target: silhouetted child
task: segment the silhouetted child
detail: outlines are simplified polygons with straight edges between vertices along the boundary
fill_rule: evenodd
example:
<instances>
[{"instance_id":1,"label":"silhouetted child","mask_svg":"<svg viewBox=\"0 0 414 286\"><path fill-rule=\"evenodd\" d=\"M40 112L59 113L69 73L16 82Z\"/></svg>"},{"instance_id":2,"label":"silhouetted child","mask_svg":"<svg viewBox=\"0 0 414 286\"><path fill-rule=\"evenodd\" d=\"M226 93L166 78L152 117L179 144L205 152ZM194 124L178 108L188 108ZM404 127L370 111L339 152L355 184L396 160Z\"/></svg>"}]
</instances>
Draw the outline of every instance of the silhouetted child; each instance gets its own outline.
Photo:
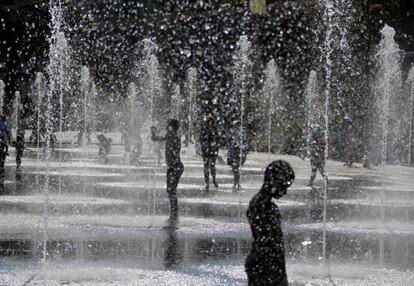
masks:
<instances>
[{"instance_id":1,"label":"silhouetted child","mask_svg":"<svg viewBox=\"0 0 414 286\"><path fill-rule=\"evenodd\" d=\"M13 144L16 150L16 171L19 171L20 169L22 159L25 148L24 135L20 133L16 137L16 141L12 142L15 144Z\"/></svg>"},{"instance_id":2,"label":"silhouetted child","mask_svg":"<svg viewBox=\"0 0 414 286\"><path fill-rule=\"evenodd\" d=\"M231 166L234 178L233 192L241 191L240 176L240 169L244 164L246 160L248 152L248 145L246 141L246 136L243 136L243 140L241 140L240 135L241 132L236 128L234 128L233 132L232 132L228 146L227 164Z\"/></svg>"},{"instance_id":3,"label":"silhouetted child","mask_svg":"<svg viewBox=\"0 0 414 286\"><path fill-rule=\"evenodd\" d=\"M313 187L316 177L318 169L322 176L325 177L325 153L326 145L325 134L322 128L318 125L311 126L311 138L309 144L310 153L311 175L310 180L308 186Z\"/></svg>"},{"instance_id":4,"label":"silhouetted child","mask_svg":"<svg viewBox=\"0 0 414 286\"><path fill-rule=\"evenodd\" d=\"M134 165L138 165L140 164L139 159L142 153L142 139L140 135L138 135L134 145L131 151L130 160L130 164Z\"/></svg>"},{"instance_id":5,"label":"silhouetted child","mask_svg":"<svg viewBox=\"0 0 414 286\"><path fill-rule=\"evenodd\" d=\"M209 116L202 126L201 130L199 132L200 136L199 140L201 144L201 150L203 158L204 170L204 176L206 185L205 188L206 193L210 192L209 191L209 181L210 171L213 181L214 187L218 189L218 184L216 180L216 169L215 167L219 149L218 141L218 137L215 119Z\"/></svg>"},{"instance_id":6,"label":"silhouetted child","mask_svg":"<svg viewBox=\"0 0 414 286\"><path fill-rule=\"evenodd\" d=\"M108 155L111 149L111 143L112 139L111 138L107 138L102 134L101 134L97 136L97 138L99 142L99 151L98 153L100 157L104 159L104 163L107 164L108 162Z\"/></svg>"},{"instance_id":7,"label":"silhouetted child","mask_svg":"<svg viewBox=\"0 0 414 286\"><path fill-rule=\"evenodd\" d=\"M9 129L10 127L6 118L6 116L2 115L0 115L0 140L1 140L0 144L3 146L6 157L8 154L8 143L10 139L10 134Z\"/></svg>"},{"instance_id":8,"label":"silhouetted child","mask_svg":"<svg viewBox=\"0 0 414 286\"><path fill-rule=\"evenodd\" d=\"M5 116L4 115L0 115L0 191L4 190L4 183L5 171L4 166L6 158L8 154L8 144L12 139L8 123Z\"/></svg>"},{"instance_id":9,"label":"silhouetted child","mask_svg":"<svg viewBox=\"0 0 414 286\"><path fill-rule=\"evenodd\" d=\"M245 268L248 278L248 286L287 286L288 283L286 271L283 234L281 226L281 216L278 208L276 204L272 202L273 198L278 199L285 195L289 186L291 186L295 178L294 172L291 166L286 161L278 160L273 162L266 168L264 178L264 183L258 194L255 195L250 202L247 212L247 216L251 229L253 237L253 241L250 253L246 259Z\"/></svg>"},{"instance_id":10,"label":"silhouetted child","mask_svg":"<svg viewBox=\"0 0 414 286\"><path fill-rule=\"evenodd\" d=\"M184 170L184 167L180 157L181 145L181 141L180 137L178 133L179 125L179 121L175 119L169 119L167 123L167 132L165 136L159 136L155 127L151 127L151 139L154 141L165 141L165 156L167 167L167 193L169 198L170 204L170 217L168 223L172 225L176 224L178 220L178 210L177 187L181 176Z\"/></svg>"}]
</instances>

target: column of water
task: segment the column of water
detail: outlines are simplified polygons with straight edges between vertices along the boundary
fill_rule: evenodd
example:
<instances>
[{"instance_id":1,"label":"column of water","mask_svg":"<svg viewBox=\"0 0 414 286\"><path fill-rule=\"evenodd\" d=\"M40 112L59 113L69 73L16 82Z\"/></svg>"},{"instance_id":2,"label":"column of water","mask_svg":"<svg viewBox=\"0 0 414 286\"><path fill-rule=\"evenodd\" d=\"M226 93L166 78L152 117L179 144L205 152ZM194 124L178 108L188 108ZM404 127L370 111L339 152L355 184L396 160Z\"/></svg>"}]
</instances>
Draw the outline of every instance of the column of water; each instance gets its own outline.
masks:
<instances>
[{"instance_id":1,"label":"column of water","mask_svg":"<svg viewBox=\"0 0 414 286\"><path fill-rule=\"evenodd\" d=\"M407 84L410 101L409 102L409 130L408 151L408 166L411 167L412 155L412 142L413 136L412 132L414 115L413 113L414 97L414 66L412 66L409 71L406 83Z\"/></svg>"},{"instance_id":2,"label":"column of water","mask_svg":"<svg viewBox=\"0 0 414 286\"><path fill-rule=\"evenodd\" d=\"M311 125L317 123L320 117L318 106L318 98L317 75L315 71L311 71L308 80L305 93L305 101L306 123L306 129L304 133L306 134L306 157L310 157L310 151L311 129Z\"/></svg>"},{"instance_id":3,"label":"column of water","mask_svg":"<svg viewBox=\"0 0 414 286\"><path fill-rule=\"evenodd\" d=\"M238 103L239 105L240 126L235 126L238 130L240 154L238 170L240 177L240 185L238 186L239 200L239 216L241 219L241 197L242 169L243 151L245 143L244 138L245 131L244 130L245 102L248 91L247 84L250 76L252 64L250 59L251 49L251 44L247 37L248 36L241 36L237 43L237 48L235 56L234 67L234 83L239 101Z\"/></svg>"},{"instance_id":4,"label":"column of water","mask_svg":"<svg viewBox=\"0 0 414 286\"><path fill-rule=\"evenodd\" d=\"M324 157L326 163L328 158L329 150L329 112L331 91L332 71L332 64L333 42L334 15L335 13L334 0L324 0L324 18L326 22L326 28L323 48L322 52L324 56L325 87L324 95L325 97L325 111L324 115L325 127L325 139L326 145ZM328 171L326 167L325 172L323 198L323 247L322 252L323 264L326 265L326 231L327 209L328 178Z\"/></svg>"},{"instance_id":5,"label":"column of water","mask_svg":"<svg viewBox=\"0 0 414 286\"><path fill-rule=\"evenodd\" d=\"M156 198L155 187L156 179L157 157L157 153L155 149L159 146L159 143L154 144L151 142L151 135L149 132L150 127L156 125L155 114L155 100L161 96L161 81L159 69L159 64L155 54L158 49L155 43L148 39L143 40L144 50L144 56L138 65L138 78L140 82L140 86L143 93L142 106L149 109L147 116L143 121L144 123L142 127L145 135L144 142L148 151L153 154L152 178L153 202L153 215L155 215L156 209ZM148 201L150 201L150 194L148 191Z\"/></svg>"},{"instance_id":6,"label":"column of water","mask_svg":"<svg viewBox=\"0 0 414 286\"><path fill-rule=\"evenodd\" d=\"M3 114L4 112L4 101L5 85L4 83L1 79L0 81L0 113Z\"/></svg>"},{"instance_id":7,"label":"column of water","mask_svg":"<svg viewBox=\"0 0 414 286\"><path fill-rule=\"evenodd\" d=\"M89 70L87 67L83 66L81 69L81 88L80 86L83 109L83 113L84 114L80 115L79 121L83 123L83 127L79 126L80 129L83 128L82 141L82 147L86 157L86 133L88 122L89 96L90 98L91 90L91 85L92 83Z\"/></svg>"},{"instance_id":8,"label":"column of water","mask_svg":"<svg viewBox=\"0 0 414 286\"><path fill-rule=\"evenodd\" d=\"M93 138L96 138L97 120L97 96L98 94L96 85L94 81L92 79L90 94L89 96L90 112L91 113L89 121L91 133L92 134L91 143Z\"/></svg>"},{"instance_id":9,"label":"column of water","mask_svg":"<svg viewBox=\"0 0 414 286\"><path fill-rule=\"evenodd\" d=\"M381 227L382 233L385 231L385 184L384 180L385 174L385 169L387 161L387 146L389 127L389 122L391 115L390 108L391 102L397 100L401 78L401 69L400 65L401 59L399 54L400 50L394 39L395 31L392 27L386 26L381 30L382 38L378 46L378 51L376 56L378 72L375 86L380 97L377 103L379 116L380 128L382 132L381 141L381 166L383 174L382 176L381 201ZM380 264L382 265L384 261L384 240L382 234L380 244Z\"/></svg>"},{"instance_id":10,"label":"column of water","mask_svg":"<svg viewBox=\"0 0 414 286\"><path fill-rule=\"evenodd\" d=\"M66 54L68 45L63 30L64 26L63 19L63 10L61 0L51 0L49 3L49 12L51 16L51 35L49 41L49 63L47 67L47 72L49 80L49 85L46 94L46 107L45 114L46 144L45 149L46 169L45 180L43 188L44 198L43 223L43 262L46 262L47 256L48 227L49 209L49 188L50 168L49 163L51 156L51 137L54 133L55 128L54 123L55 112L54 108L56 101L60 100L60 94L63 89L61 88L64 79L62 78L63 72L62 70L64 66L66 58Z\"/></svg>"},{"instance_id":11,"label":"column of water","mask_svg":"<svg viewBox=\"0 0 414 286\"><path fill-rule=\"evenodd\" d=\"M18 136L17 135L18 130L19 126L19 121L21 104L21 100L20 91L16 91L15 93L15 97L13 103L13 124L12 124L15 131L14 137Z\"/></svg>"},{"instance_id":12,"label":"column of water","mask_svg":"<svg viewBox=\"0 0 414 286\"><path fill-rule=\"evenodd\" d=\"M268 116L267 137L268 153L271 154L271 139L272 119L275 109L275 101L278 97L280 90L280 78L279 74L278 69L274 60L275 59L271 59L267 64L265 71L265 78L263 90L266 99L267 105L267 118Z\"/></svg>"},{"instance_id":13,"label":"column of water","mask_svg":"<svg viewBox=\"0 0 414 286\"><path fill-rule=\"evenodd\" d=\"M178 120L179 120L180 115L181 97L180 92L181 94L180 87L177 83L175 86L174 84L174 88L172 100L173 101L172 104L174 106L174 110L173 117Z\"/></svg>"},{"instance_id":14,"label":"column of water","mask_svg":"<svg viewBox=\"0 0 414 286\"><path fill-rule=\"evenodd\" d=\"M155 108L155 99L158 95L159 89L156 88L160 86L159 69L158 60L154 54L151 54L149 64L150 62L149 76L150 74L150 84L151 88L149 89L150 93L150 113L151 119L150 117L151 126L155 126L155 116L154 112ZM156 152L154 152L153 179L153 217L156 213L156 194L155 190L156 180L156 169L158 165Z\"/></svg>"},{"instance_id":15,"label":"column of water","mask_svg":"<svg viewBox=\"0 0 414 286\"><path fill-rule=\"evenodd\" d=\"M412 133L414 114L413 110L414 104L414 66L412 66L409 71L406 83L408 87L408 92L410 100L409 109L409 130L408 153L408 167L411 167L412 157L412 149L413 131ZM408 241L405 246L405 252L407 259L407 264L410 256L411 256L410 245ZM410 222L410 208L406 208L405 221L406 219L407 226ZM409 194L407 191L406 198L408 202L409 200Z\"/></svg>"},{"instance_id":16,"label":"column of water","mask_svg":"<svg viewBox=\"0 0 414 286\"><path fill-rule=\"evenodd\" d=\"M36 97L37 103L37 137L36 139L37 143L36 148L37 146L36 155L37 170L36 177L36 192L39 192L39 182L40 162L41 151L40 149L41 131L40 133L41 125L44 122L43 117L42 106L43 98L45 94L45 90L46 88L43 74L39 71L36 75L34 87L34 93Z\"/></svg>"},{"instance_id":17,"label":"column of water","mask_svg":"<svg viewBox=\"0 0 414 286\"><path fill-rule=\"evenodd\" d=\"M83 159L87 161L87 149L86 140L87 120L88 104L91 86L91 80L90 73L88 68L82 65L81 72L80 84L81 98L83 108L82 111L83 111L78 120L84 125L82 126L78 126L79 130L80 133L83 127L82 141ZM86 194L86 177L84 177L82 187L82 192L85 197Z\"/></svg>"},{"instance_id":18,"label":"column of water","mask_svg":"<svg viewBox=\"0 0 414 286\"><path fill-rule=\"evenodd\" d=\"M188 94L188 103L189 101L188 110L188 138L190 144L191 140L193 123L194 118L193 117L194 101L197 91L197 70L194 68L189 68L187 72L187 77L186 86Z\"/></svg>"}]
</instances>

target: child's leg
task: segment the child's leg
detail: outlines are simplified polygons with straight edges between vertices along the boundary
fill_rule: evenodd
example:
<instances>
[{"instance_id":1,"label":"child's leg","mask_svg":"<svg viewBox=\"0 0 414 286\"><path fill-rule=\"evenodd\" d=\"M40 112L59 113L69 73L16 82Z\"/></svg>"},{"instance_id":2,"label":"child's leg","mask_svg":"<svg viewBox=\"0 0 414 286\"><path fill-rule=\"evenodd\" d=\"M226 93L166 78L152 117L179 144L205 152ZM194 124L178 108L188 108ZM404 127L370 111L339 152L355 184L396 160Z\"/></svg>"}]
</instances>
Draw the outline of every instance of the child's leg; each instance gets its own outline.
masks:
<instances>
[{"instance_id":1,"label":"child's leg","mask_svg":"<svg viewBox=\"0 0 414 286\"><path fill-rule=\"evenodd\" d=\"M209 174L210 158L209 160L208 156L203 156L204 173L204 177L206 186L206 190L208 191L209 182L209 178L210 172Z\"/></svg>"},{"instance_id":2,"label":"child's leg","mask_svg":"<svg viewBox=\"0 0 414 286\"><path fill-rule=\"evenodd\" d=\"M216 169L215 165L216 165L217 156L212 156L210 159L210 165L211 173L213 181L214 186L217 188L218 186L218 184L216 180Z\"/></svg>"}]
</instances>

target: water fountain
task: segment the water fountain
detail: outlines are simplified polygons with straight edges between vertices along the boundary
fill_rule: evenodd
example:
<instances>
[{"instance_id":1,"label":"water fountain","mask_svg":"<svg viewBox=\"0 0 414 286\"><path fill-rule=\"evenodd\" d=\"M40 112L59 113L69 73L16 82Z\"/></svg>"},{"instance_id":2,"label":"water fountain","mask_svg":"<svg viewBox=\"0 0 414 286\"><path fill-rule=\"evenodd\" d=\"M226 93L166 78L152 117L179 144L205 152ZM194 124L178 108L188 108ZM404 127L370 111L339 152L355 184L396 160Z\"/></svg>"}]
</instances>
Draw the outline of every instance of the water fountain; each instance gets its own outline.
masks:
<instances>
[{"instance_id":1,"label":"water fountain","mask_svg":"<svg viewBox=\"0 0 414 286\"><path fill-rule=\"evenodd\" d=\"M143 42L143 52L144 56L138 64L137 69L137 77L139 82L140 90L142 94L143 102L139 104L148 111L143 119L142 127L145 144L149 151L153 152L153 144L150 139L149 130L150 126L159 126L159 115L155 112L157 104L162 95L162 82L160 74L160 70L158 60L155 54L158 49L157 45L149 39L145 39Z\"/></svg>"},{"instance_id":2,"label":"water fountain","mask_svg":"<svg viewBox=\"0 0 414 286\"><path fill-rule=\"evenodd\" d=\"M252 63L250 59L251 52L251 44L247 36L241 36L237 43L237 49L235 53L233 66L234 94L230 101L236 108L235 112L235 116L238 117L239 122L234 119L231 127L234 134L232 140L237 141L232 143L235 144L240 148L238 171L240 178L239 186L235 186L239 194L239 216L241 219L241 194L242 176L243 154L244 149L247 142L245 137L246 131L244 130L245 110L245 102L249 94L248 85L251 75Z\"/></svg>"},{"instance_id":3,"label":"water fountain","mask_svg":"<svg viewBox=\"0 0 414 286\"><path fill-rule=\"evenodd\" d=\"M4 83L1 79L0 81L0 113L3 114L4 110L4 101L5 85Z\"/></svg>"},{"instance_id":4,"label":"water fountain","mask_svg":"<svg viewBox=\"0 0 414 286\"><path fill-rule=\"evenodd\" d=\"M38 72L36 76L34 85L33 90L36 101L36 111L37 115L36 130L37 134L36 139L36 157L37 169L38 173L36 175L36 192L38 193L40 189L39 186L40 158L41 160L41 128L44 122L43 113L43 102L46 90L46 86L44 77L42 73Z\"/></svg>"},{"instance_id":5,"label":"water fountain","mask_svg":"<svg viewBox=\"0 0 414 286\"><path fill-rule=\"evenodd\" d=\"M153 143L151 139L150 127L153 126L161 127L160 115L155 112L160 99L163 95L162 88L162 82L158 60L155 54L158 49L157 45L149 39L145 39L143 42L143 57L137 67L137 76L140 88L142 101L140 105L143 109L148 111L142 119L141 127L143 140L144 143L143 150L153 155L153 164L150 172L148 175L148 182L152 181L153 214L155 217L156 209L156 196L155 192L156 178L156 168L158 165L159 158L158 157L161 151L161 143ZM150 201L150 191L148 188L148 201ZM147 211L151 211L149 207Z\"/></svg>"},{"instance_id":6,"label":"water fountain","mask_svg":"<svg viewBox=\"0 0 414 286\"><path fill-rule=\"evenodd\" d=\"M409 120L409 132L408 151L408 166L411 167L412 155L412 137L413 119L414 111L413 113L414 97L414 67L411 67L408 74L406 82L408 88L409 98L410 98L409 103L409 115L410 113Z\"/></svg>"},{"instance_id":7,"label":"water fountain","mask_svg":"<svg viewBox=\"0 0 414 286\"><path fill-rule=\"evenodd\" d=\"M191 142L192 132L193 124L194 126L195 111L194 109L195 105L195 101L197 93L198 86L197 85L197 70L194 68L189 68L187 72L186 88L188 93L188 138L190 144Z\"/></svg>"},{"instance_id":8,"label":"water fountain","mask_svg":"<svg viewBox=\"0 0 414 286\"><path fill-rule=\"evenodd\" d=\"M51 16L51 31L49 51L49 63L46 70L49 78L49 83L46 94L45 127L46 135L45 157L46 163L46 171L43 189L44 198L43 225L43 232L44 236L43 243L43 261L45 262L47 258L48 224L49 210L49 195L50 173L50 167L49 162L51 158L51 151L53 147L52 137L55 133L56 126L54 117L56 113L55 111L56 101L59 101L59 115L62 115L63 105L63 87L65 83L64 72L67 63L68 49L68 44L65 35L63 31L64 27L63 10L62 4L60 0L52 0L49 4L49 12ZM58 117L61 122L62 117ZM59 124L59 128L61 128L61 123Z\"/></svg>"},{"instance_id":9,"label":"water fountain","mask_svg":"<svg viewBox=\"0 0 414 286\"><path fill-rule=\"evenodd\" d=\"M90 98L91 94L92 82L89 70L87 67L83 66L81 69L80 88L81 95L83 106L83 113L78 120L78 122L84 126L79 126L79 132L83 133L82 134L82 144L81 144L84 150L85 149L87 144L87 132L89 121L89 117L88 115L90 111Z\"/></svg>"},{"instance_id":10,"label":"water fountain","mask_svg":"<svg viewBox=\"0 0 414 286\"><path fill-rule=\"evenodd\" d=\"M173 112L172 117L178 120L180 120L180 116L181 100L181 94L180 87L177 83L174 87L172 98L172 100Z\"/></svg>"},{"instance_id":11,"label":"water fountain","mask_svg":"<svg viewBox=\"0 0 414 286\"><path fill-rule=\"evenodd\" d=\"M142 122L145 142L141 165L127 166L114 163L122 154L117 145L111 150L111 165L90 164L83 155L77 160L51 162L51 136L56 130L63 131L59 120L65 116L68 98L63 96L61 80L65 75L61 73L65 57L58 39L63 33L61 1L51 2L52 26L50 61L45 78L37 73L34 89L38 102L38 130L45 122L47 130L46 162L37 153L36 166L47 164L42 196L43 212L39 217L38 207L23 194L0 196L1 211L0 230L0 252L12 254L0 260L0 281L8 285L96 284L109 285L113 284L224 285L245 285L244 260L251 243L251 232L243 215L251 198L263 182L263 168L268 161L276 159L275 155L252 152L244 167L240 166L239 172L243 172L243 190L236 194L231 192L232 177L228 166L221 162L217 166L220 189L213 197L205 197L199 188L203 183L203 168L200 158L186 151L182 158L186 169L187 185L181 179L179 187L180 205L180 226L169 238L162 229L164 216L168 211L168 203L165 197L165 174L158 171L165 167L152 162L148 165L146 154L153 155L153 143L149 141L149 127L156 124L164 134L163 116L176 116L180 114L174 100L168 112L163 107L170 99L162 91L161 68L157 60L155 44L148 40L144 41L144 53L132 82L128 87L125 108L132 132L138 132ZM330 161L330 193L326 180L324 184L324 224L314 217L306 217L308 188L306 184L308 163L286 154L276 156L289 161L295 169L297 179L287 195L278 202L284 225L288 276L291 284L311 284L320 285L337 284L392 285L379 280L389 274L401 277L392 282L412 279L412 255L407 255L407 275L402 271L379 268L374 274L382 273L379 278L366 270L376 258L376 250L379 232L367 223L367 233L355 231L366 221L359 210L364 208L351 200L365 194L365 188L378 186L376 179L380 174L376 170L346 169L338 162ZM227 88L218 96L220 105L229 97L234 116L225 119L232 122L236 141L242 151L250 138L245 136L252 121L252 111L265 120L262 144L271 150L270 137L274 109L267 103L277 102L280 80L274 60L268 63L263 91L252 90L254 73L251 54L253 50L246 36L241 36L234 58L234 93L226 94ZM322 68L310 73L305 95L306 116L303 120L283 109L284 115L298 123L305 120L308 129L314 122L326 126L325 138L328 139L329 121L338 113L333 113L338 82L336 64L338 47L345 48L347 35L338 28L335 15L344 11L327 5L327 27ZM78 115L85 131L96 119L96 88L88 71L84 69L79 92L70 94L76 100ZM190 68L187 75L186 89L182 94L188 93L188 105L182 104L181 111L188 108L189 131L190 137L195 106L194 99L197 92L197 70ZM43 219L43 261L54 262L40 270L40 275L25 284L27 277L38 272L31 258L39 256L38 218ZM62 194L55 199L55 180L58 169L64 173ZM29 179L35 166L29 155L24 164L25 175ZM163 249L175 264L177 268L163 269ZM335 226L347 223L348 218L356 227L335 232ZM402 176L392 179L410 182L410 170L403 168ZM381 253L393 252L386 239ZM335 202L339 197L352 205L348 208ZM398 244L400 234L386 233ZM99 105L102 115L113 111ZM120 83L121 88L112 92L122 94L125 83ZM332 6L346 1L324 1ZM104 77L97 68L96 75L100 82ZM94 179L82 180L82 176L92 174ZM110 85L102 85L102 93L111 92L106 90ZM315 261L323 259L325 266L316 265ZM286 75L286 88L293 84ZM323 256L320 247L322 230L323 234ZM407 211L407 226L409 221L412 211ZM283 63L284 57L278 55L277 61ZM406 249L411 250L412 243L408 241ZM57 206L64 205L62 211L56 211ZM120 97L109 99L116 104ZM94 175L92 170L105 170ZM407 242L414 231L409 232ZM358 259L362 266L354 264ZM51 82L46 89L45 81ZM329 272L330 282L325 276ZM99 99L105 101L106 95ZM302 68L300 60L297 65Z\"/></svg>"},{"instance_id":12,"label":"water fountain","mask_svg":"<svg viewBox=\"0 0 414 286\"><path fill-rule=\"evenodd\" d=\"M12 125L12 127L15 131L14 138L15 136L16 138L19 127L20 121L21 101L20 91L15 92L15 97L13 103Z\"/></svg>"},{"instance_id":13,"label":"water fountain","mask_svg":"<svg viewBox=\"0 0 414 286\"><path fill-rule=\"evenodd\" d=\"M400 50L394 39L395 31L392 27L385 25L381 31L382 37L376 56L378 72L375 84L375 90L379 96L377 103L377 111L379 115L379 129L381 133L381 154L381 166L383 174L383 179L385 176L385 169L387 162L387 152L390 127L390 119L394 116L401 116L395 113L395 101L397 100L401 85L401 71L400 62L401 64ZM382 182L381 197L381 215L380 219L381 223L381 229L385 230L385 181ZM380 263L383 264L384 258L384 240L381 238L380 245Z\"/></svg>"},{"instance_id":14,"label":"water fountain","mask_svg":"<svg viewBox=\"0 0 414 286\"><path fill-rule=\"evenodd\" d=\"M128 100L129 106L128 110L130 122L129 123L128 134L130 142L130 144L134 144L137 135L135 131L136 131L136 117L138 113L138 95L137 88L135 84L136 83L130 83L128 87Z\"/></svg>"},{"instance_id":15,"label":"water fountain","mask_svg":"<svg viewBox=\"0 0 414 286\"><path fill-rule=\"evenodd\" d=\"M333 30L336 23L334 18L335 14L335 9L334 0L324 0L324 18L326 22L326 28L324 40L324 45L321 47L324 58L325 88L324 92L325 100L325 108L324 112L325 126L325 139L326 145L324 158L326 163L329 153L329 123L330 125L329 116L330 102L332 82L332 72L333 68L332 64L333 42ZM322 252L323 264L326 265L326 233L327 211L328 177L328 170L325 169L324 187L323 198L323 236L322 241L323 247Z\"/></svg>"},{"instance_id":16,"label":"water fountain","mask_svg":"<svg viewBox=\"0 0 414 286\"><path fill-rule=\"evenodd\" d=\"M311 139L311 132L310 127L311 129L312 124L319 124L322 117L321 102L319 94L318 85L317 73L315 71L311 71L308 80L305 92L305 104L306 124L306 128L304 132L306 135L306 156L309 157L310 155L310 148L309 143Z\"/></svg>"},{"instance_id":17,"label":"water fountain","mask_svg":"<svg viewBox=\"0 0 414 286\"><path fill-rule=\"evenodd\" d=\"M279 74L278 69L274 60L272 58L267 64L265 71L265 79L263 88L263 92L266 99L267 117L268 124L267 133L268 153L271 153L271 141L272 121L273 115L274 117L275 107L279 104L274 101L278 101L280 90L280 78Z\"/></svg>"},{"instance_id":18,"label":"water fountain","mask_svg":"<svg viewBox=\"0 0 414 286\"><path fill-rule=\"evenodd\" d=\"M96 135L97 127L97 97L98 93L96 85L94 81L92 80L90 93L89 98L89 113L88 122L91 134Z\"/></svg>"}]
</instances>

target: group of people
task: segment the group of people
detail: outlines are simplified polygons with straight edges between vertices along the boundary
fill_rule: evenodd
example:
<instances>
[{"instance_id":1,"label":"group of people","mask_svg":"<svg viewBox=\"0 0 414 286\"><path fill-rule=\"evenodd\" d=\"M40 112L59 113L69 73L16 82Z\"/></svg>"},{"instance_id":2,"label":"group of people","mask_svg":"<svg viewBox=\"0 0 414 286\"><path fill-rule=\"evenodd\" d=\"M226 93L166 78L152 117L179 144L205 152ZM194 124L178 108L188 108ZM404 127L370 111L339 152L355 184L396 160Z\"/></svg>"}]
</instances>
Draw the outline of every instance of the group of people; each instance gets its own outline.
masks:
<instances>
[{"instance_id":1,"label":"group of people","mask_svg":"<svg viewBox=\"0 0 414 286\"><path fill-rule=\"evenodd\" d=\"M271 199L277 199L286 194L288 187L292 185L295 175L291 166L286 161L278 160L271 163L266 169L264 175L264 182L259 192L251 199L247 212L247 216L253 236L253 241L250 253L246 259L245 268L250 285L277 285L281 286L288 285L285 262L283 235L281 227L281 217L278 207ZM165 142L165 158L167 166L167 192L170 203L170 215L167 226L176 227L178 220L178 210L177 187L184 168L180 155L181 151L181 137L178 131L180 126L179 120L174 119L168 119L166 129L166 134L162 136L155 127L151 127L151 139L155 142ZM200 132L201 151L203 156L205 184L207 193L209 190L209 178L211 173L214 187L218 187L215 167L219 148L217 131L214 118L210 117L205 121L206 126ZM4 179L4 167L5 159L8 154L8 145L16 147L16 174L20 169L21 159L24 149L24 133L17 132L16 141L13 141L8 123L5 116L0 116L0 186L3 187ZM235 177L235 187L239 187L240 181L239 167L246 159L246 154L240 150L241 146L236 144L229 147L228 162L232 167ZM311 184L314 180L314 174L318 169L324 176L324 162L319 161L324 150L324 143L315 135L314 150L311 149L311 157L312 171ZM111 139L101 134L97 136L99 143L99 154L106 164L108 161L108 155L111 149Z\"/></svg>"},{"instance_id":2,"label":"group of people","mask_svg":"<svg viewBox=\"0 0 414 286\"><path fill-rule=\"evenodd\" d=\"M278 199L285 195L289 186L294 182L295 176L293 169L286 161L278 160L273 162L265 169L264 182L258 194L253 197L248 207L247 214L253 237L253 241L251 251L246 259L245 268L250 285L274 285L283 286L288 285L285 262L283 235L281 227L281 216L278 207L271 199ZM175 227L178 221L178 211L177 188L180 178L185 168L180 158L181 144L181 139L178 132L179 122L175 119L169 119L167 123L166 134L161 136L155 127L151 127L151 139L156 142L165 142L165 155L167 167L167 192L170 203L170 215L167 226ZM206 185L209 185L209 170L213 173L213 185L217 185L214 165L217 157L218 147L214 144L201 145L204 159ZM215 142L214 137L213 119L207 119L207 128L201 132L204 138L203 142Z\"/></svg>"}]
</instances>

